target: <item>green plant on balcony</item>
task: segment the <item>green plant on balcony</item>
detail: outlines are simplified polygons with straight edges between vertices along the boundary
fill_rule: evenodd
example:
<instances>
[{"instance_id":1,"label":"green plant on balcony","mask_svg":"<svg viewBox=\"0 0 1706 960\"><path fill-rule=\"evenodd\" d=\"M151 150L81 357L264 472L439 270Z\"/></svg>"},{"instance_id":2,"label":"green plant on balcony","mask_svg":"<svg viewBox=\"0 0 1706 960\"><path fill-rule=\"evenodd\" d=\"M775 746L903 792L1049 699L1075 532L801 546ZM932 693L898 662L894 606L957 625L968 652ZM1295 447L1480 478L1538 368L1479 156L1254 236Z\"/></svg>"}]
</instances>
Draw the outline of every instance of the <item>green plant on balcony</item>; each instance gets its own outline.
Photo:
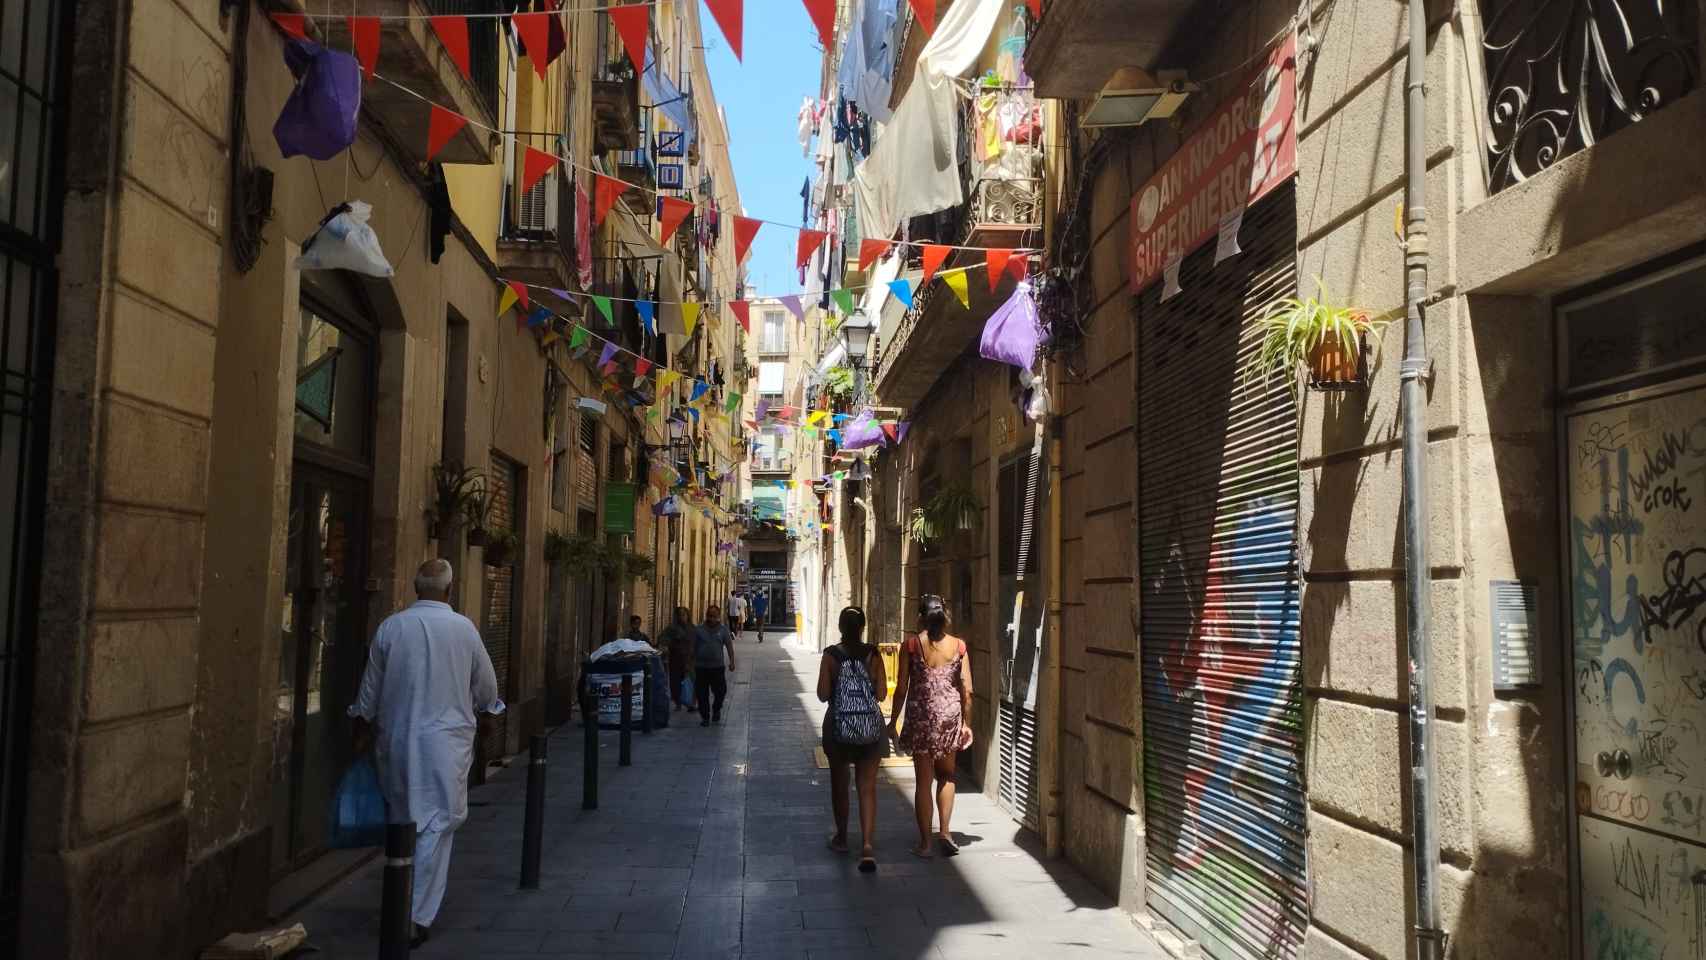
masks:
<instances>
[{"instance_id":1,"label":"green plant on balcony","mask_svg":"<svg viewBox=\"0 0 1706 960\"><path fill-rule=\"evenodd\" d=\"M614 553L615 565L614 575L620 581L625 583L637 579L651 580L655 571L655 562L652 557L631 551L621 550Z\"/></svg>"},{"instance_id":2,"label":"green plant on balcony","mask_svg":"<svg viewBox=\"0 0 1706 960\"><path fill-rule=\"evenodd\" d=\"M489 516L490 502L482 482L465 494L462 505L464 523L467 530L467 545L472 546L486 546L489 541L489 533L486 526Z\"/></svg>"},{"instance_id":3,"label":"green plant on balcony","mask_svg":"<svg viewBox=\"0 0 1706 960\"><path fill-rule=\"evenodd\" d=\"M491 567L500 567L509 565L513 552L520 542L516 532L511 529L488 529L483 555L485 565Z\"/></svg>"},{"instance_id":4,"label":"green plant on balcony","mask_svg":"<svg viewBox=\"0 0 1706 960\"><path fill-rule=\"evenodd\" d=\"M850 399L854 393L856 381L854 370L845 365L835 365L825 372L824 388L830 396L840 400Z\"/></svg>"},{"instance_id":5,"label":"green plant on balcony","mask_svg":"<svg viewBox=\"0 0 1706 960\"><path fill-rule=\"evenodd\" d=\"M545 558L549 564L561 567L570 577L583 578L609 571L612 564L609 547L598 537L574 534L568 535L552 532L547 534L545 546Z\"/></svg>"},{"instance_id":6,"label":"green plant on balcony","mask_svg":"<svg viewBox=\"0 0 1706 960\"><path fill-rule=\"evenodd\" d=\"M464 467L459 461L447 460L432 464L433 502L427 513L433 539L444 540L453 535L457 525L466 516L467 502L471 494L484 492L484 475L472 467Z\"/></svg>"},{"instance_id":7,"label":"green plant on balcony","mask_svg":"<svg viewBox=\"0 0 1706 960\"><path fill-rule=\"evenodd\" d=\"M935 543L957 531L968 531L974 528L984 505L968 485L950 484L941 488L926 503L912 511L908 525L908 536L915 542L925 545Z\"/></svg>"},{"instance_id":8,"label":"green plant on balcony","mask_svg":"<svg viewBox=\"0 0 1706 960\"><path fill-rule=\"evenodd\" d=\"M1371 335L1378 338L1390 321L1371 319L1365 311L1333 304L1322 282L1316 278L1317 296L1281 299L1270 306L1259 323L1264 335L1260 347L1244 373L1246 384L1259 374L1265 387L1274 375L1284 376L1294 393L1300 373L1307 371L1311 385L1319 389L1344 389L1361 383L1366 339Z\"/></svg>"}]
</instances>

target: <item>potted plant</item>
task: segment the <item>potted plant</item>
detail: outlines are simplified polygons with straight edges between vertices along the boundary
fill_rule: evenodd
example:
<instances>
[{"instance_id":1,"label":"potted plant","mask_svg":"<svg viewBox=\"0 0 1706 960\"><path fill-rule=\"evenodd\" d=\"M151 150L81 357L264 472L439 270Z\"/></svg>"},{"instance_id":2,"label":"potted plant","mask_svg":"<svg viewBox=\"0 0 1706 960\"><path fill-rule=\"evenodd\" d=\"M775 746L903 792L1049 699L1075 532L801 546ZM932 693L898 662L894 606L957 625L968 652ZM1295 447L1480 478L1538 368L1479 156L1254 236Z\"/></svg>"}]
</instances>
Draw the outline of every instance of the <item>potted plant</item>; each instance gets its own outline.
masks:
<instances>
[{"instance_id":1,"label":"potted plant","mask_svg":"<svg viewBox=\"0 0 1706 960\"><path fill-rule=\"evenodd\" d=\"M487 541L485 545L483 557L486 566L499 567L508 565L511 559L511 555L520 540L514 530L501 529L487 530Z\"/></svg>"},{"instance_id":2,"label":"potted plant","mask_svg":"<svg viewBox=\"0 0 1706 960\"><path fill-rule=\"evenodd\" d=\"M428 511L432 537L442 541L453 535L458 522L465 515L467 495L477 489L483 491L483 474L473 468L464 467L459 461L445 460L431 466L434 492L432 508Z\"/></svg>"},{"instance_id":3,"label":"potted plant","mask_svg":"<svg viewBox=\"0 0 1706 960\"><path fill-rule=\"evenodd\" d=\"M1267 378L1277 374L1287 374L1294 391L1299 370L1308 370L1310 386L1324 390L1348 389L1363 383L1363 358L1368 335L1379 336L1390 321L1371 319L1365 311L1333 304L1319 278L1316 282L1318 297L1286 298L1272 304L1260 322L1264 337L1249 372Z\"/></svg>"},{"instance_id":4,"label":"potted plant","mask_svg":"<svg viewBox=\"0 0 1706 960\"><path fill-rule=\"evenodd\" d=\"M567 562L571 550L570 537L557 531L547 531L542 552L546 563L552 566L560 566Z\"/></svg>"},{"instance_id":5,"label":"potted plant","mask_svg":"<svg viewBox=\"0 0 1706 960\"><path fill-rule=\"evenodd\" d=\"M624 582L640 579L650 580L655 570L655 562L652 557L631 551L623 550L618 555L616 576Z\"/></svg>"},{"instance_id":6,"label":"potted plant","mask_svg":"<svg viewBox=\"0 0 1706 960\"><path fill-rule=\"evenodd\" d=\"M968 485L960 484L948 484L939 489L922 507L913 510L908 525L908 534L914 541L928 545L954 532L973 530L984 505Z\"/></svg>"},{"instance_id":7,"label":"potted plant","mask_svg":"<svg viewBox=\"0 0 1706 960\"><path fill-rule=\"evenodd\" d=\"M844 365L835 365L825 372L824 388L829 395L838 399L846 399L852 396L855 384L855 377L852 369Z\"/></svg>"},{"instance_id":8,"label":"potted plant","mask_svg":"<svg viewBox=\"0 0 1706 960\"><path fill-rule=\"evenodd\" d=\"M486 527L490 504L482 482L466 494L463 501L463 514L467 529L466 541L469 546L486 546L489 542L489 533Z\"/></svg>"}]
</instances>

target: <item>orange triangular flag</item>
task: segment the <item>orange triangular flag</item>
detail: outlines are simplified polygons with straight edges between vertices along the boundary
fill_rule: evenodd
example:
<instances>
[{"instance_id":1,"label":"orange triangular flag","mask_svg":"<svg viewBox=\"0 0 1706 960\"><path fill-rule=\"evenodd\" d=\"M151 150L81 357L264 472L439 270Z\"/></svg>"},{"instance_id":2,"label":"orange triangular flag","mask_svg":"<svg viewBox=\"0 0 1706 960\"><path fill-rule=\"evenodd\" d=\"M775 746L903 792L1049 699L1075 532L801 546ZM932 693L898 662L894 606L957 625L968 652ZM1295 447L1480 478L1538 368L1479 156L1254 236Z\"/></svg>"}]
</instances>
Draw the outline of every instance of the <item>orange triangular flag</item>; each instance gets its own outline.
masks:
<instances>
[{"instance_id":1,"label":"orange triangular flag","mask_svg":"<svg viewBox=\"0 0 1706 960\"><path fill-rule=\"evenodd\" d=\"M468 25L464 16L432 16L429 21L444 48L466 79L471 80Z\"/></svg>"},{"instance_id":2,"label":"orange triangular flag","mask_svg":"<svg viewBox=\"0 0 1706 960\"><path fill-rule=\"evenodd\" d=\"M595 173L595 224L601 225L619 196L630 187L628 183Z\"/></svg>"},{"instance_id":3,"label":"orange triangular flag","mask_svg":"<svg viewBox=\"0 0 1706 960\"><path fill-rule=\"evenodd\" d=\"M649 3L612 7L608 11L613 24L621 37L637 76L645 72L646 43L649 33L651 7Z\"/></svg>"},{"instance_id":4,"label":"orange triangular flag","mask_svg":"<svg viewBox=\"0 0 1706 960\"><path fill-rule=\"evenodd\" d=\"M354 48L366 78L372 79L378 56L380 40L380 21L374 16L352 16L347 18Z\"/></svg>"},{"instance_id":5,"label":"orange triangular flag","mask_svg":"<svg viewBox=\"0 0 1706 960\"><path fill-rule=\"evenodd\" d=\"M733 231L735 246L735 256L737 266L744 257L761 225L762 221L741 216L733 216Z\"/></svg>"},{"instance_id":6,"label":"orange triangular flag","mask_svg":"<svg viewBox=\"0 0 1706 960\"><path fill-rule=\"evenodd\" d=\"M908 0L916 19L921 24L927 36L933 34L936 10L936 0Z\"/></svg>"},{"instance_id":7,"label":"orange triangular flag","mask_svg":"<svg viewBox=\"0 0 1706 960\"><path fill-rule=\"evenodd\" d=\"M1007 264L1007 272L1011 274L1016 282L1025 280L1028 270L1029 257L1025 255L1019 255L1009 260Z\"/></svg>"},{"instance_id":8,"label":"orange triangular flag","mask_svg":"<svg viewBox=\"0 0 1706 960\"><path fill-rule=\"evenodd\" d=\"M511 18L525 54L532 63L539 78L544 80L549 62L549 18L554 14L546 13L516 13Z\"/></svg>"},{"instance_id":9,"label":"orange triangular flag","mask_svg":"<svg viewBox=\"0 0 1706 960\"><path fill-rule=\"evenodd\" d=\"M996 290L1002 275L1008 264L1012 255L1012 249L990 249L986 251L987 273L989 287L992 294Z\"/></svg>"},{"instance_id":10,"label":"orange triangular flag","mask_svg":"<svg viewBox=\"0 0 1706 960\"><path fill-rule=\"evenodd\" d=\"M661 197L659 218L660 232L660 242L668 244L688 214L692 212L693 205L690 201L671 197Z\"/></svg>"},{"instance_id":11,"label":"orange triangular flag","mask_svg":"<svg viewBox=\"0 0 1706 960\"><path fill-rule=\"evenodd\" d=\"M429 124L429 134L426 157L430 162L467 123L467 118L434 104L432 108Z\"/></svg>"},{"instance_id":12,"label":"orange triangular flag","mask_svg":"<svg viewBox=\"0 0 1706 960\"><path fill-rule=\"evenodd\" d=\"M743 0L706 0L706 4L722 31L738 61L742 59Z\"/></svg>"},{"instance_id":13,"label":"orange triangular flag","mask_svg":"<svg viewBox=\"0 0 1706 960\"><path fill-rule=\"evenodd\" d=\"M1025 0L1030 11L1033 20L1040 20L1042 16L1042 0Z\"/></svg>"},{"instance_id":14,"label":"orange triangular flag","mask_svg":"<svg viewBox=\"0 0 1706 960\"><path fill-rule=\"evenodd\" d=\"M952 248L948 245L934 244L924 244L922 251L922 258L923 272L918 285L922 286L928 284L936 272L944 263Z\"/></svg>"},{"instance_id":15,"label":"orange triangular flag","mask_svg":"<svg viewBox=\"0 0 1706 960\"><path fill-rule=\"evenodd\" d=\"M866 239L861 241L859 260L859 271L866 271L875 261L884 257L892 246L892 241L878 239Z\"/></svg>"},{"instance_id":16,"label":"orange triangular flag","mask_svg":"<svg viewBox=\"0 0 1706 960\"><path fill-rule=\"evenodd\" d=\"M307 41L309 39L306 33L306 17L302 14L275 13L270 15L272 19L279 28L288 35L296 39Z\"/></svg>"},{"instance_id":17,"label":"orange triangular flag","mask_svg":"<svg viewBox=\"0 0 1706 960\"><path fill-rule=\"evenodd\" d=\"M797 243L797 267L805 267L814 253L823 243L829 234L825 231L800 228Z\"/></svg>"},{"instance_id":18,"label":"orange triangular flag","mask_svg":"<svg viewBox=\"0 0 1706 960\"><path fill-rule=\"evenodd\" d=\"M744 299L730 302L730 307L745 332L750 333L750 303Z\"/></svg>"},{"instance_id":19,"label":"orange triangular flag","mask_svg":"<svg viewBox=\"0 0 1706 960\"><path fill-rule=\"evenodd\" d=\"M836 8L836 0L803 0L807 10L819 33L821 44L826 51L832 48L833 31Z\"/></svg>"},{"instance_id":20,"label":"orange triangular flag","mask_svg":"<svg viewBox=\"0 0 1706 960\"><path fill-rule=\"evenodd\" d=\"M524 161L521 193L525 195L538 181L555 167L559 161L554 155L539 150L531 146L527 146Z\"/></svg>"}]
</instances>

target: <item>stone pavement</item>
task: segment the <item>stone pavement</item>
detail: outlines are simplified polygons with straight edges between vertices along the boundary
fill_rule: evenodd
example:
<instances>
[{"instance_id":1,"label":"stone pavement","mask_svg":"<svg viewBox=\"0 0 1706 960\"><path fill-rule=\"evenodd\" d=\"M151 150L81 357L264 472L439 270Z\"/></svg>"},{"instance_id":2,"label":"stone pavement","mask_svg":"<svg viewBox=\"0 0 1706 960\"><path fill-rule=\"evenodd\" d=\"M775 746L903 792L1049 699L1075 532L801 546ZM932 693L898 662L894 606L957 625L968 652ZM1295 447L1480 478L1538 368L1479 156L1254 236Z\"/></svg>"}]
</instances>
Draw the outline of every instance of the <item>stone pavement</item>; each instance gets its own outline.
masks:
<instances>
[{"instance_id":1,"label":"stone pavement","mask_svg":"<svg viewBox=\"0 0 1706 960\"><path fill-rule=\"evenodd\" d=\"M413 955L424 958L623 957L692 960L875 958L950 960L977 958L1163 958L1164 952L1063 860L1043 860L1002 810L982 795L961 795L953 823L964 850L956 859L918 860L907 852L913 837L910 768L885 767L879 785L877 875L857 874L854 859L831 852L828 771L817 769L814 753L823 709L814 696L818 655L774 634L761 646L750 632L739 648L722 725L702 730L696 715L674 714L672 726L648 736L633 734L633 767L618 768L615 732L601 736L599 811L581 811L582 730L567 725L552 735L541 890L517 890L527 764L518 762L470 794L470 820L456 835L448 891L431 940ZM375 957L381 867L374 860L297 913L322 957L365 960ZM850 840L858 843L856 801Z\"/></svg>"}]
</instances>

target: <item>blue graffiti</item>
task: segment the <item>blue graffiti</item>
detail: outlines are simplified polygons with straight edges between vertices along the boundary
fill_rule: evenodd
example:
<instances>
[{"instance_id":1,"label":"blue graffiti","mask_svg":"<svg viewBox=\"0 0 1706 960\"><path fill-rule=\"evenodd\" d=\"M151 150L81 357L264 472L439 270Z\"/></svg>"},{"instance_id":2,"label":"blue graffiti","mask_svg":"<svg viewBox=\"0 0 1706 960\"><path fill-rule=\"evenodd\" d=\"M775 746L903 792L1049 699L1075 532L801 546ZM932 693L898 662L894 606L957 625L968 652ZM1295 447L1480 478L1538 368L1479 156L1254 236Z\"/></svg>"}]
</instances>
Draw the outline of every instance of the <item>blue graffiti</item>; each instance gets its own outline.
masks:
<instances>
[{"instance_id":1,"label":"blue graffiti","mask_svg":"<svg viewBox=\"0 0 1706 960\"><path fill-rule=\"evenodd\" d=\"M1622 658L1615 658L1604 669L1605 709L1612 724L1621 726L1628 736L1634 736L1638 726L1637 719L1633 718L1626 721L1620 721L1616 714L1613 688L1618 676L1626 675L1634 686L1637 703L1643 705L1647 702L1643 683L1638 673L1628 661Z\"/></svg>"},{"instance_id":2,"label":"blue graffiti","mask_svg":"<svg viewBox=\"0 0 1706 960\"><path fill-rule=\"evenodd\" d=\"M1609 640L1632 632L1635 652L1642 653L1648 640L1637 578L1632 572L1623 578L1623 595L1619 600L1614 596L1612 563L1620 547L1624 565L1633 564L1635 538L1644 533L1644 525L1631 512L1629 498L1629 456L1627 448L1617 450L1617 501L1613 506L1609 458L1599 458L1600 494L1600 514L1587 518L1572 516L1572 555L1574 563L1574 619L1577 626L1578 659L1599 658Z\"/></svg>"}]
</instances>

